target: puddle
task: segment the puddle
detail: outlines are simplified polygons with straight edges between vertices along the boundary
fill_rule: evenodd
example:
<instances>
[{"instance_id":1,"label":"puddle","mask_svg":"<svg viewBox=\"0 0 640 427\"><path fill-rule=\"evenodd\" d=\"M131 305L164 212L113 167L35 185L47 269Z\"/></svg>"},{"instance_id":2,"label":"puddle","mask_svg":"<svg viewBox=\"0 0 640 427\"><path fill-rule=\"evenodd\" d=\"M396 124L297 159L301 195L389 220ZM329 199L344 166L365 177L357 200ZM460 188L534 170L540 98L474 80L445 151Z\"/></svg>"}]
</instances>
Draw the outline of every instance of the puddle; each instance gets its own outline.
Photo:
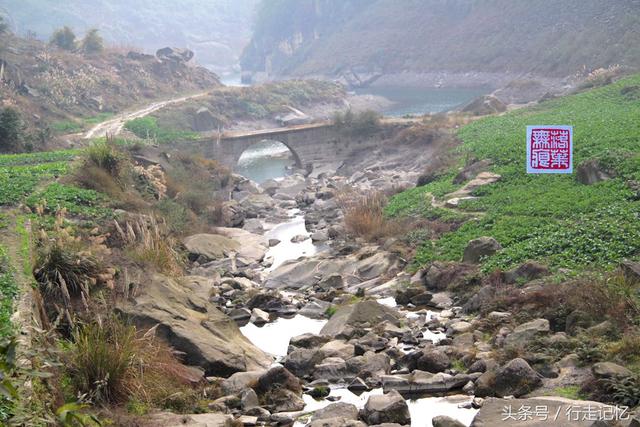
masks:
<instances>
[{"instance_id":1,"label":"puddle","mask_svg":"<svg viewBox=\"0 0 640 427\"><path fill-rule=\"evenodd\" d=\"M461 404L472 401L472 397L462 396L436 397L431 397L416 399L407 399L407 402L411 416L412 422L412 426L419 427L430 426L432 418L441 415L446 415L458 420L469 427L478 410L473 409L465 409L457 407ZM341 397L338 401L352 404L360 409L364 407L369 397L375 395L383 395L383 389L375 389L357 396L346 389L331 389L330 397ZM326 400L316 400L306 394L303 397L306 404L304 411L314 411L325 407L334 402ZM301 427L305 425L303 422L295 422L294 427Z\"/></svg>"},{"instance_id":2,"label":"puddle","mask_svg":"<svg viewBox=\"0 0 640 427\"><path fill-rule=\"evenodd\" d=\"M281 223L275 226L264 235L268 239L277 239L281 242L267 251L266 256L273 258L273 264L265 271L270 272L287 261L297 259L304 256L308 257L316 254L326 249L327 245L315 245L310 238L301 242L295 243L291 242L292 238L299 235L311 236L311 234L306 229L304 216L299 210L295 209L289 212L294 216L289 221Z\"/></svg>"},{"instance_id":3,"label":"puddle","mask_svg":"<svg viewBox=\"0 0 640 427\"><path fill-rule=\"evenodd\" d=\"M263 351L279 358L286 356L289 342L292 337L306 333L318 334L328 320L318 320L299 315L290 318L279 318L272 322L260 327L250 323L240 328L241 332L257 347Z\"/></svg>"}]
</instances>

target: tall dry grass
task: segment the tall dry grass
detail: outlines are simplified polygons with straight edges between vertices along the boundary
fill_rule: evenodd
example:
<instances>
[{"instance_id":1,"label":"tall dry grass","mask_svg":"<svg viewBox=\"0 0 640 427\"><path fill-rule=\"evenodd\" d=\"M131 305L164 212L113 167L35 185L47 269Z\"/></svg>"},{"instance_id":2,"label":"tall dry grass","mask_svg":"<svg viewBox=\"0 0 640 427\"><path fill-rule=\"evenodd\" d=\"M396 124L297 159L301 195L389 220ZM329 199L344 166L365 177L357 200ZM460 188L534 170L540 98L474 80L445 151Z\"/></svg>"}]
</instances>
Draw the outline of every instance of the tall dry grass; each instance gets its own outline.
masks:
<instances>
[{"instance_id":1,"label":"tall dry grass","mask_svg":"<svg viewBox=\"0 0 640 427\"><path fill-rule=\"evenodd\" d=\"M359 193L352 189L343 189L338 195L338 202L343 212L345 225L348 232L355 236L363 238L368 241L378 241L388 237L396 236L402 233L402 226L399 222L385 218L384 209L388 201L384 193L377 191L371 191Z\"/></svg>"},{"instance_id":2,"label":"tall dry grass","mask_svg":"<svg viewBox=\"0 0 640 427\"><path fill-rule=\"evenodd\" d=\"M115 229L125 245L125 251L131 259L144 266L165 274L175 276L183 275L183 268L181 255L173 248L177 247L177 242L171 235L164 221L158 221L154 215L146 217L140 217L135 221L128 221L122 225L118 221L114 220Z\"/></svg>"},{"instance_id":3,"label":"tall dry grass","mask_svg":"<svg viewBox=\"0 0 640 427\"><path fill-rule=\"evenodd\" d=\"M201 379L179 361L170 346L155 336L155 327L143 333L116 316L112 315L104 319L99 318L76 329L73 335L73 343L67 354L66 369L75 391L84 396L84 400L100 404L121 404L131 400L149 407L169 407L176 410L176 395L180 395L182 399L181 405L195 405L198 400L204 397ZM216 390L208 390L209 393L216 397Z\"/></svg>"}]
</instances>

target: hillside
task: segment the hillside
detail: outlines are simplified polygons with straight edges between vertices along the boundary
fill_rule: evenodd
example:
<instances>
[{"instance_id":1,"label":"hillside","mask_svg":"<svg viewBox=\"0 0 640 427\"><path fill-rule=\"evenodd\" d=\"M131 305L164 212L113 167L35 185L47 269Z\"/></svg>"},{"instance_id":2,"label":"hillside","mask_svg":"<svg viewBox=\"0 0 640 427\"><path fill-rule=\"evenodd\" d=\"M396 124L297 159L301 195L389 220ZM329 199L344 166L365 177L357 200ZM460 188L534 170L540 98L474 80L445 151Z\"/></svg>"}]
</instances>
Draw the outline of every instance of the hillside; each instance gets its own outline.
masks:
<instances>
[{"instance_id":1,"label":"hillside","mask_svg":"<svg viewBox=\"0 0 640 427\"><path fill-rule=\"evenodd\" d=\"M415 260L416 265L426 265L434 261L460 261L468 241L484 236L494 237L504 249L483 259L482 265L486 273L497 269L507 270L533 258L554 268L576 270L610 268L626 258L637 259L640 255L639 227L640 203L640 121L640 74L608 86L568 97L542 103L535 107L481 120L462 128L458 135L463 143L456 153L461 169L492 172L501 176L496 184L480 187L471 192L472 199L461 201L456 208L443 207L453 192L460 190L465 182L455 181L460 169L454 168L442 171L440 175L426 185L409 190L394 197L385 211L391 217L419 217L454 224L453 230L434 240L420 240ZM524 139L526 126L535 123L573 125L575 130L575 164L577 172L573 175L526 175ZM607 178L588 186L580 182L582 168L602 171Z\"/></svg>"},{"instance_id":2,"label":"hillside","mask_svg":"<svg viewBox=\"0 0 640 427\"><path fill-rule=\"evenodd\" d=\"M240 52L250 38L250 22L257 0L191 0L178 2L167 0L153 1L149 0L135 1L135 8L131 2L122 0L110 1L94 1L74 0L62 2L39 0L7 0L2 2L1 12L7 13L16 33L24 34L28 31L33 32L38 38L47 40L54 29L67 25L82 33L92 27L97 27L111 44L133 47L151 52L166 46L184 46L195 51L200 64L210 66L217 71L229 70L237 65Z\"/></svg>"},{"instance_id":3,"label":"hillside","mask_svg":"<svg viewBox=\"0 0 640 427\"><path fill-rule=\"evenodd\" d=\"M110 49L96 55L85 55L53 48L39 41L21 38L9 33L0 34L0 62L2 69L0 80L0 107L10 107L17 110L26 126L33 146L40 146L54 135L77 132L90 125L104 120L115 113L154 100L208 90L220 86L217 75L207 70L176 59L160 59L154 56Z\"/></svg>"},{"instance_id":4,"label":"hillside","mask_svg":"<svg viewBox=\"0 0 640 427\"><path fill-rule=\"evenodd\" d=\"M388 0L367 1L307 0L302 1L283 0L262 3L252 40L243 53L241 62L243 70L259 75L284 76L319 75L350 78L353 73L367 77L403 73L492 73L518 75L528 73L539 76L565 77L585 69L589 70L616 64L638 67L640 62L640 2L636 0L607 1L589 0L566 0L559 2L548 0L518 1L506 0L474 1L408 0L400 2Z\"/></svg>"}]
</instances>

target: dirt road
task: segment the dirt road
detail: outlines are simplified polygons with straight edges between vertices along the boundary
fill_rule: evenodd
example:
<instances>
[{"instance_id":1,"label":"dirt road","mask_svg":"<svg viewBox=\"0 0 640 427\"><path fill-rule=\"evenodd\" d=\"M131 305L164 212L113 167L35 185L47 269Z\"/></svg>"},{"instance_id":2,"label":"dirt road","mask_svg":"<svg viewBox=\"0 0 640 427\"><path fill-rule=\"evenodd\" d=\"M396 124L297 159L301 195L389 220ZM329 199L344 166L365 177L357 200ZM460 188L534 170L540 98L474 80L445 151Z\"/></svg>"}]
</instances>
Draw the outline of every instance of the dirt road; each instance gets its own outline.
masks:
<instances>
[{"instance_id":1,"label":"dirt road","mask_svg":"<svg viewBox=\"0 0 640 427\"><path fill-rule=\"evenodd\" d=\"M185 96L168 100L155 102L141 109L135 111L123 112L104 122L97 124L89 130L83 135L83 139L90 139L104 137L107 135L116 135L121 132L126 122L132 120L146 116L156 111L169 105L178 104L193 99L205 96L209 93L208 92L204 92L193 95Z\"/></svg>"}]
</instances>

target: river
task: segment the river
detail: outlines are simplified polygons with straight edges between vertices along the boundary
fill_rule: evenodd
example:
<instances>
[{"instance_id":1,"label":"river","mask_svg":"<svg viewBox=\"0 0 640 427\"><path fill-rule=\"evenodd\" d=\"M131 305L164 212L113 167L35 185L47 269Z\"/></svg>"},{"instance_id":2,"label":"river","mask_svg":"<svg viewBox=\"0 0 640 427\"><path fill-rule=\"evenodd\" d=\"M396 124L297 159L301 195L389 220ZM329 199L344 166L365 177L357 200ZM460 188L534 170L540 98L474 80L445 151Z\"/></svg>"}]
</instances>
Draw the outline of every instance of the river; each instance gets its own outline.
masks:
<instances>
[{"instance_id":1,"label":"river","mask_svg":"<svg viewBox=\"0 0 640 427\"><path fill-rule=\"evenodd\" d=\"M393 102L393 104L379 112L387 116L400 117L411 115L419 115L439 113L449 111L455 109L464 105L476 98L487 93L489 89L483 88L434 88L412 87L397 87L388 86L384 87L371 87L360 89L356 89L356 94L361 95L372 95L381 96Z\"/></svg>"},{"instance_id":2,"label":"river","mask_svg":"<svg viewBox=\"0 0 640 427\"><path fill-rule=\"evenodd\" d=\"M380 88L358 92L385 96L395 102L393 106L382 112L390 116L418 115L446 111L453 109L484 93L483 89L414 89ZM290 338L305 333L318 334L327 320L315 320L300 315L290 318L279 318L261 327L250 323L240 328L242 333L259 348L280 360L286 356ZM252 147L241 156L235 172L259 183L284 177L289 173L294 162L288 150L283 144L273 141L265 141ZM271 239L277 239L282 242L268 250L267 256L273 259L272 267L266 270L266 274L284 262L304 256L311 256L327 248L312 244L311 239L296 243L291 242L292 236L309 234L305 227L304 215L296 210L290 210L290 219L279 224L265 224L267 230L266 236ZM412 426L428 426L435 415L449 415L469 426L477 410L460 408L460 403L468 403L472 396L451 396L449 397L430 397L411 399L407 401L412 418ZM359 395L354 394L344 388L332 388L331 396L362 408L370 395L381 394L382 390L378 389ZM317 410L331 403L328 399L316 400L305 394L306 411ZM444 338L444 334L425 329L423 335L435 343ZM394 298L387 298L379 302L391 306L396 306ZM304 426L299 421L295 426Z\"/></svg>"}]
</instances>

